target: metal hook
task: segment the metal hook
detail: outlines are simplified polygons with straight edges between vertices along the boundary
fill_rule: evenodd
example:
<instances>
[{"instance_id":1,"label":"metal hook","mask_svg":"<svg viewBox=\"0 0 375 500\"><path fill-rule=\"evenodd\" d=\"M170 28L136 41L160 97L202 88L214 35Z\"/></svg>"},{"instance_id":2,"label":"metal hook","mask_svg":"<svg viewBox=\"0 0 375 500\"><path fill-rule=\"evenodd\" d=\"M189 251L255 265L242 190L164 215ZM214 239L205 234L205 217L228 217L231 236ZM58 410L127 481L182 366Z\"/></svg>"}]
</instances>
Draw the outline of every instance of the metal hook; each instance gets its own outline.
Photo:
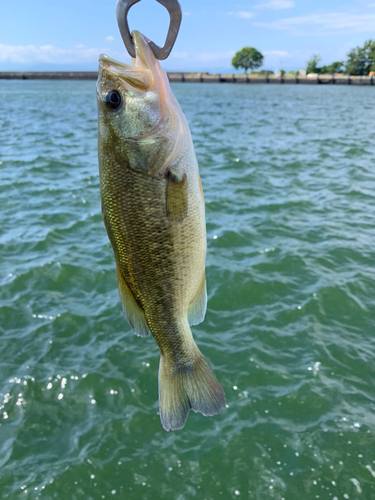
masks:
<instances>
[{"instance_id":1,"label":"metal hook","mask_svg":"<svg viewBox=\"0 0 375 500\"><path fill-rule=\"evenodd\" d=\"M170 17L170 23L166 40L164 46L160 47L150 40L150 46L156 58L160 60L165 60L169 55L173 47L177 37L181 23L182 15L181 7L178 0L155 0L168 10ZM116 6L116 15L119 28L123 41L128 52L134 59L136 56L135 49L130 32L127 17L129 9L141 0L118 0Z\"/></svg>"}]
</instances>

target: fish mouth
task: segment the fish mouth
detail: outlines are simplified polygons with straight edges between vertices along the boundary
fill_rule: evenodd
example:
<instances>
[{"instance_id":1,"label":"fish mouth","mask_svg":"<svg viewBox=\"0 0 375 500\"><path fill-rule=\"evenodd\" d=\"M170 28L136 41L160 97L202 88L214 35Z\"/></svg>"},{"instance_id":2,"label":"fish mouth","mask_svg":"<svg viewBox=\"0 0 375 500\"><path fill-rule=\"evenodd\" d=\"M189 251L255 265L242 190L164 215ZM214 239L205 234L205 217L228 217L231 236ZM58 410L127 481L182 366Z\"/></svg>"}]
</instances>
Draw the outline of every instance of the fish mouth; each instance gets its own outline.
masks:
<instances>
[{"instance_id":1,"label":"fish mouth","mask_svg":"<svg viewBox=\"0 0 375 500\"><path fill-rule=\"evenodd\" d=\"M111 67L113 73L120 73L124 71L132 70L132 66L121 62L116 60L105 54L100 54L99 57L99 68L106 68L109 70Z\"/></svg>"},{"instance_id":2,"label":"fish mouth","mask_svg":"<svg viewBox=\"0 0 375 500\"><path fill-rule=\"evenodd\" d=\"M132 66L118 61L105 54L100 54L99 59L99 75L98 84L104 87L110 82L121 86L125 92L134 91L148 91L152 85L154 80L152 70L157 62L149 45L149 40L138 31L133 31L132 34L135 46L136 56L132 61Z\"/></svg>"}]
</instances>

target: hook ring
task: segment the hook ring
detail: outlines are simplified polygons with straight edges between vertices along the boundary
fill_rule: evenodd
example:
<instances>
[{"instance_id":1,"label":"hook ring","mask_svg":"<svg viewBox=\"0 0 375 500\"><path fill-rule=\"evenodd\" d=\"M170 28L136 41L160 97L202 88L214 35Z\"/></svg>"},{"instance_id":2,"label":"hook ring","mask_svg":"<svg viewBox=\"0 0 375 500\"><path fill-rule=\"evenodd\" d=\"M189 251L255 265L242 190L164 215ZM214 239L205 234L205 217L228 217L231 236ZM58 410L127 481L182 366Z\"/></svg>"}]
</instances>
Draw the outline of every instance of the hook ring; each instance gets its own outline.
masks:
<instances>
[{"instance_id":1,"label":"hook ring","mask_svg":"<svg viewBox=\"0 0 375 500\"><path fill-rule=\"evenodd\" d=\"M180 27L182 16L181 6L177 0L155 0L167 9L170 16L170 23L165 43L163 47L160 47L150 40L150 44L151 48L156 58L160 60L165 60L169 55L175 43ZM130 32L127 18L130 8L141 0L118 0L116 6L116 15L120 33L126 48L131 57L135 58L136 56L135 49Z\"/></svg>"}]
</instances>

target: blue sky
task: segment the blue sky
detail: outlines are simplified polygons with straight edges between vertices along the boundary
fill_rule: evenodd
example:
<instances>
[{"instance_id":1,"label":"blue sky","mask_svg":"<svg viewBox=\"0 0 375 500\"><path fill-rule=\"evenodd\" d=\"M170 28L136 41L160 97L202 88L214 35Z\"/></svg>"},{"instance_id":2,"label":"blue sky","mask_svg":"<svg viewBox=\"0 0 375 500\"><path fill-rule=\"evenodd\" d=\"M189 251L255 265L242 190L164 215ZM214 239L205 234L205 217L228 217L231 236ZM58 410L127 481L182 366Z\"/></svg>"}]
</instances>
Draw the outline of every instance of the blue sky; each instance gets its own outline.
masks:
<instances>
[{"instance_id":1,"label":"blue sky","mask_svg":"<svg viewBox=\"0 0 375 500\"><path fill-rule=\"evenodd\" d=\"M205 0L180 0L184 15L179 36L171 56L162 64L167 70L192 71L231 71L231 59L236 51L245 46L254 46L265 55L264 69L302 69L313 53L321 54L323 64L345 59L346 53L354 46L363 44L366 39L375 38L375 0L316 0L312 1L294 0L255 0L251 1ZM13 70L96 70L98 53L104 52L125 62L130 61L119 34L115 14L116 0L19 0L15 2L0 0L0 71ZM129 15L130 28L139 30L159 44L163 44L168 26L169 18L166 10L154 0L143 0L131 8Z\"/></svg>"}]
</instances>

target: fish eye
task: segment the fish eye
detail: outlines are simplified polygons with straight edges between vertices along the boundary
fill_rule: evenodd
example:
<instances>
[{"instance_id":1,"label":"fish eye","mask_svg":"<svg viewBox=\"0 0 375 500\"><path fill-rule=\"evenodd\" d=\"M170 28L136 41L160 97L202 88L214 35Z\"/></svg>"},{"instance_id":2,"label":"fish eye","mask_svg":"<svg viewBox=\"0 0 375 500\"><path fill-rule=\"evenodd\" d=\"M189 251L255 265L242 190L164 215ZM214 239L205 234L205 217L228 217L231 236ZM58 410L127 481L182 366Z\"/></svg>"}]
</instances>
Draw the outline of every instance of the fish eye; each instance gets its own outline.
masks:
<instances>
[{"instance_id":1,"label":"fish eye","mask_svg":"<svg viewBox=\"0 0 375 500\"><path fill-rule=\"evenodd\" d=\"M104 100L106 104L107 107L112 110L115 110L119 108L122 102L122 98L120 93L116 90L110 90L105 94L105 98Z\"/></svg>"}]
</instances>

